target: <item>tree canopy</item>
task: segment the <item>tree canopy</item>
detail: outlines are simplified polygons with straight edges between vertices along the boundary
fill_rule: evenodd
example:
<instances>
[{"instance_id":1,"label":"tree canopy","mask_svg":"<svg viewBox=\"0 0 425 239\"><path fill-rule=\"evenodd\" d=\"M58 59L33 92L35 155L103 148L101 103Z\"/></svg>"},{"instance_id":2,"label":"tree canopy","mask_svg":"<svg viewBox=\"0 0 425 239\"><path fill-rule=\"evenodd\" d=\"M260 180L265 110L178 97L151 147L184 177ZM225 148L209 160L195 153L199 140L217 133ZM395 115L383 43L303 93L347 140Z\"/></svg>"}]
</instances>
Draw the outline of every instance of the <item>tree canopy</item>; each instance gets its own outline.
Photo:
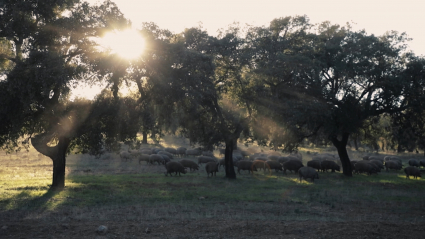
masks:
<instances>
[{"instance_id":1,"label":"tree canopy","mask_svg":"<svg viewBox=\"0 0 425 239\"><path fill-rule=\"evenodd\" d=\"M0 8L2 14L0 36L13 44L13 54L3 59L12 62L14 66L6 74L5 79L0 82L1 107L0 118L2 126L0 134L0 144L7 149L15 148L22 139L25 143L31 138L32 145L41 153L53 159L53 177L52 188L64 188L65 157L72 140L83 137L82 127L86 127L93 120L99 120L98 113L91 103L80 101L69 102L68 97L73 86L79 82L85 81L89 74L102 74L94 63L103 56L95 50L96 42L91 38L102 36L105 31L128 25L128 22L113 2L107 1L98 6L93 6L77 1L2 1Z\"/></svg>"},{"instance_id":2,"label":"tree canopy","mask_svg":"<svg viewBox=\"0 0 425 239\"><path fill-rule=\"evenodd\" d=\"M337 149L346 175L351 175L351 169L346 147L350 135L357 132L362 126L365 120L378 115L403 111L407 106L407 100L403 95L407 85L406 79L402 76L406 63L406 57L403 52L407 39L405 35L394 32L390 32L380 38L362 31L352 31L349 26L343 27L325 22L317 26L317 34L313 34L306 31L308 25L305 21L306 28L300 28L298 22L294 20L292 29L278 36L273 30L276 24L272 23L267 30L262 29L262 33L267 32L266 37L261 37L257 49L261 64L258 68L258 73L263 80L258 82L261 94L260 99L262 108L265 114L278 118L277 122L280 122L296 136L291 138L300 140L308 137L320 135L329 139Z\"/></svg>"}]
</instances>

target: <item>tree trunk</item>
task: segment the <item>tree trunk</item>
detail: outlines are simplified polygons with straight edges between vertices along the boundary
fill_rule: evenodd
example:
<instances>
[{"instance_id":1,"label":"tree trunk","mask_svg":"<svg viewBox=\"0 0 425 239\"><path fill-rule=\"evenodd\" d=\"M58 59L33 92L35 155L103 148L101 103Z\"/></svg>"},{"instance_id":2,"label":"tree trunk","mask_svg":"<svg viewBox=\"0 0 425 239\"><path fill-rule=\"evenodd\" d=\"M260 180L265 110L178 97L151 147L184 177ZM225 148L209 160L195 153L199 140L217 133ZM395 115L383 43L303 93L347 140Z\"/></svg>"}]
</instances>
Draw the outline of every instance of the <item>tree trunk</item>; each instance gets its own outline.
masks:
<instances>
[{"instance_id":1,"label":"tree trunk","mask_svg":"<svg viewBox=\"0 0 425 239\"><path fill-rule=\"evenodd\" d=\"M119 88L117 84L114 84L112 87L111 91L113 92L114 99L117 100L118 100L118 94Z\"/></svg>"},{"instance_id":2,"label":"tree trunk","mask_svg":"<svg viewBox=\"0 0 425 239\"><path fill-rule=\"evenodd\" d=\"M352 169L350 160L347 152L346 147L348 141L349 135L349 133L343 133L342 139L343 140L339 141L336 136L331 138L331 140L334 146L337 148L338 154L339 155L343 170L343 174L350 177L352 176Z\"/></svg>"},{"instance_id":3,"label":"tree trunk","mask_svg":"<svg viewBox=\"0 0 425 239\"><path fill-rule=\"evenodd\" d=\"M401 145L398 145L397 149L397 153L401 153L405 151L404 150Z\"/></svg>"},{"instance_id":4,"label":"tree trunk","mask_svg":"<svg viewBox=\"0 0 425 239\"><path fill-rule=\"evenodd\" d=\"M151 137L150 137L157 145L158 142L156 136L156 132L151 132Z\"/></svg>"},{"instance_id":5,"label":"tree trunk","mask_svg":"<svg viewBox=\"0 0 425 239\"><path fill-rule=\"evenodd\" d=\"M225 154L225 174L226 178L232 179L236 179L236 174L234 169L233 160L232 153L233 155L233 146L234 140L232 139L228 140L226 140L225 145L226 143Z\"/></svg>"},{"instance_id":6,"label":"tree trunk","mask_svg":"<svg viewBox=\"0 0 425 239\"><path fill-rule=\"evenodd\" d=\"M233 150L237 150L238 149L238 145L237 144L238 138L234 138L236 139L233 139Z\"/></svg>"},{"instance_id":7,"label":"tree trunk","mask_svg":"<svg viewBox=\"0 0 425 239\"><path fill-rule=\"evenodd\" d=\"M143 144L147 144L147 131L144 130L142 133L143 136L142 141Z\"/></svg>"},{"instance_id":8,"label":"tree trunk","mask_svg":"<svg viewBox=\"0 0 425 239\"><path fill-rule=\"evenodd\" d=\"M119 92L120 78L124 76L125 74L125 69L128 67L124 67L122 64L118 64L114 70L113 68L113 72L112 75L110 79L113 84L111 89L113 93L114 99L117 100L119 99L119 95L118 94Z\"/></svg>"},{"instance_id":9,"label":"tree trunk","mask_svg":"<svg viewBox=\"0 0 425 239\"><path fill-rule=\"evenodd\" d=\"M51 190L62 190L65 186L65 176L66 156L66 152L69 146L71 140L66 137L60 137L57 145L53 147L47 145L51 140L53 136L46 133L45 134L41 134L31 138L31 142L33 146L37 151L46 156L52 159L53 163L53 176L52 181Z\"/></svg>"},{"instance_id":10,"label":"tree trunk","mask_svg":"<svg viewBox=\"0 0 425 239\"><path fill-rule=\"evenodd\" d=\"M22 58L22 49L23 41L20 37L19 40L14 40L15 46L16 56L17 60L18 58L21 62Z\"/></svg>"},{"instance_id":11,"label":"tree trunk","mask_svg":"<svg viewBox=\"0 0 425 239\"><path fill-rule=\"evenodd\" d=\"M70 141L68 138L62 137L64 138L60 138L57 147L56 157L52 158L53 162L53 176L51 188L53 190L62 190L65 186L65 176L66 158L66 154Z\"/></svg>"},{"instance_id":12,"label":"tree trunk","mask_svg":"<svg viewBox=\"0 0 425 239\"><path fill-rule=\"evenodd\" d=\"M378 143L376 142L374 142L373 145L373 147L375 151L379 151L380 149L380 147Z\"/></svg>"}]
</instances>

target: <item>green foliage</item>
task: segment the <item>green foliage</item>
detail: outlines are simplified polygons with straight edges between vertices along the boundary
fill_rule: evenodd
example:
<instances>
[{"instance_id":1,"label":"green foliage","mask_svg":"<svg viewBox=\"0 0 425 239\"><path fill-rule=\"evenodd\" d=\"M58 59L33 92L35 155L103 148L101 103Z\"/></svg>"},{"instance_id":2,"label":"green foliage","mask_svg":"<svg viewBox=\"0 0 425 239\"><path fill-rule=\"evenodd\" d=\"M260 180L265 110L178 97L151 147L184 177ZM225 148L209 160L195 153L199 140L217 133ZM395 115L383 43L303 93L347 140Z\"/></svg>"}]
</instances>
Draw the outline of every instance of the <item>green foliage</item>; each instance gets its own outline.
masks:
<instances>
[{"instance_id":1,"label":"green foliage","mask_svg":"<svg viewBox=\"0 0 425 239\"><path fill-rule=\"evenodd\" d=\"M183 89L176 99L178 103L178 109L181 114L180 119L184 134L193 142L199 142L209 149L221 143L233 141L239 138L241 133L247 126L250 115L250 106L247 99L250 93L249 88L245 87L250 83L246 80L249 60L249 55L244 45L244 40L240 37L241 32L238 26L234 25L229 27L227 31L222 32L218 38L209 37L204 30L194 28L185 30L176 41L184 44L185 53L180 55L181 63L174 73L178 74L173 83L179 89ZM186 77L180 79L180 73L190 74L190 78ZM188 57L192 61L187 61Z\"/></svg>"},{"instance_id":2,"label":"green foliage","mask_svg":"<svg viewBox=\"0 0 425 239\"><path fill-rule=\"evenodd\" d=\"M256 27L248 30L247 39L253 57L252 72L250 87L255 96L250 99L255 110L257 121L253 126L254 138L265 143L270 142L272 147L277 148L283 146L289 151L295 148L303 136L302 127L312 122L306 119L305 114L311 109L323 112L322 107L312 96L318 89L318 70L314 60L307 57L312 53L311 43L315 37L307 32L312 27L305 16L298 16L272 20L270 27ZM278 134L274 133L277 129L282 133ZM319 118L319 114L313 117Z\"/></svg>"},{"instance_id":3,"label":"green foliage","mask_svg":"<svg viewBox=\"0 0 425 239\"><path fill-rule=\"evenodd\" d=\"M76 99L72 102L68 103L69 112L72 117L81 121L80 125L75 133L78 136L70 143L69 151L78 147L78 152L83 153L100 156L106 149L112 151L119 151L119 147L118 142L126 140L135 140L138 129L138 118L137 103L135 99L128 97L124 97L117 100L105 93L100 95L93 101L82 99Z\"/></svg>"},{"instance_id":4,"label":"green foliage","mask_svg":"<svg viewBox=\"0 0 425 239\"><path fill-rule=\"evenodd\" d=\"M175 36L169 30L160 29L155 23L144 23L140 31L145 41L145 51L143 56L131 62L132 71L125 79L137 85L137 98L138 103L137 110L139 113L139 130L146 135L150 133L152 137L160 137L162 130L170 129L173 133L176 131L175 118L169 116L174 110L174 106L168 98L169 94L165 89L170 86L163 82L162 79L168 76L169 67L173 65L174 56L171 50L171 42ZM166 105L165 101L169 102Z\"/></svg>"},{"instance_id":5,"label":"green foliage","mask_svg":"<svg viewBox=\"0 0 425 239\"><path fill-rule=\"evenodd\" d=\"M10 44L10 42L3 38L0 38L0 72L4 75L13 65L12 66L12 62L10 59L13 55L13 51L12 44Z\"/></svg>"},{"instance_id":6,"label":"green foliage","mask_svg":"<svg viewBox=\"0 0 425 239\"><path fill-rule=\"evenodd\" d=\"M397 151L403 151L406 149L410 152L418 147L424 150L425 146L425 127L424 129L425 117L424 111L425 99L424 89L425 83L425 59L412 56L410 56L405 70L402 73L403 80L405 80L407 84L403 96L405 97L406 105L405 110L392 115L392 122L394 139L398 145Z\"/></svg>"},{"instance_id":7,"label":"green foliage","mask_svg":"<svg viewBox=\"0 0 425 239\"><path fill-rule=\"evenodd\" d=\"M395 144L392 132L393 130L391 123L391 117L388 115L380 115L382 116L372 117L364 121L363 125L355 135L359 138L361 143L365 145L371 145L375 151L380 149L385 150L394 149Z\"/></svg>"},{"instance_id":8,"label":"green foliage","mask_svg":"<svg viewBox=\"0 0 425 239\"><path fill-rule=\"evenodd\" d=\"M64 121L68 114L66 103L71 83L76 80L81 80L91 68L84 61L93 51L94 43L89 37L99 36L100 32L125 20L112 2L108 1L103 5L96 7L90 7L87 3L75 4L79 1L44 1L35 5L28 1L3 1L1 6L4 12L0 22L3 26L1 36L14 43L15 56L11 59L17 64L7 74L5 80L1 82L2 100L1 122L5 126L0 134L2 138L0 145L12 145L21 137L26 137L39 133L52 130L59 134L66 134L66 129L54 128L59 121ZM61 15L64 10L71 11L66 15Z\"/></svg>"}]
</instances>

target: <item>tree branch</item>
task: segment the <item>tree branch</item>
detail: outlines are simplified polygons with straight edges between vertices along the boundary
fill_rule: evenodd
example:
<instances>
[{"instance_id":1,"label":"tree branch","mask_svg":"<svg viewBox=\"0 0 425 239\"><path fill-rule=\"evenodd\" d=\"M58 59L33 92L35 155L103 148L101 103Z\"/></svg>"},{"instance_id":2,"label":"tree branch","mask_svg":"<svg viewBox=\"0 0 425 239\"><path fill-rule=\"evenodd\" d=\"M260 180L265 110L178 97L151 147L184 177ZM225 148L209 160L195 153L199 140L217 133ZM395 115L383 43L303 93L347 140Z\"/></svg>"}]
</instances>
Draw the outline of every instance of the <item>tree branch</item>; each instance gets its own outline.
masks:
<instances>
[{"instance_id":1,"label":"tree branch","mask_svg":"<svg viewBox=\"0 0 425 239\"><path fill-rule=\"evenodd\" d=\"M54 137L53 134L43 133L42 133L31 138L31 143L36 150L42 154L52 159L52 161L55 157L57 153L57 146L51 147L47 146L47 145L53 138Z\"/></svg>"}]
</instances>

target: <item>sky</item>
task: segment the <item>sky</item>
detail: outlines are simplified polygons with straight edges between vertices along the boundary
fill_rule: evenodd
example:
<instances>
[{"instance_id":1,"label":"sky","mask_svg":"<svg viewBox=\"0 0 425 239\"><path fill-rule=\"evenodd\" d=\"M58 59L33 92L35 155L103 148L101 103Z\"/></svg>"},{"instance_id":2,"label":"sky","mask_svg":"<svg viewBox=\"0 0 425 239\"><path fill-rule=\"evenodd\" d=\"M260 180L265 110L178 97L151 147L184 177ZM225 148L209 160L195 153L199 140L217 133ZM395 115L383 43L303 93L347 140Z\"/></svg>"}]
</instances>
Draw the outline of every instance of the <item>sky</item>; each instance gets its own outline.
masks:
<instances>
[{"instance_id":1,"label":"sky","mask_svg":"<svg viewBox=\"0 0 425 239\"><path fill-rule=\"evenodd\" d=\"M400 32L405 32L413 40L408 43L409 48L417 55L425 56L425 17L423 13L425 9L425 0L406 0L402 1L386 0L359 0L355 1L337 0L299 0L295 1L279 0L241 0L152 0L148 1L142 0L111 0L116 3L125 17L131 20L134 28L141 28L142 22L153 22L161 28L170 30L175 33L180 33L186 28L202 26L211 36L216 36L219 29L225 29L234 22L239 22L241 26L248 24L255 26L268 26L273 19L288 16L307 15L313 24L329 21L333 24L344 25L348 22L357 30L365 29L368 34L382 35L387 31L394 30ZM97 86L93 88L81 87L76 95L92 99L96 93L101 92ZM85 0L92 4L103 2L98 0Z\"/></svg>"},{"instance_id":2,"label":"sky","mask_svg":"<svg viewBox=\"0 0 425 239\"><path fill-rule=\"evenodd\" d=\"M359 0L355 1L335 0L299 0L295 1L279 0L246 0L242 1L238 0L152 0L148 1L140 0L113 0L127 18L131 20L134 28L140 28L142 22L154 22L161 28L167 29L175 33L182 32L185 28L196 27L202 22L202 26L211 35L216 35L218 29L225 28L234 22L238 22L242 25L248 24L256 26L268 26L273 19L281 17L300 15L307 15L312 23L319 23L325 21L329 21L334 24L344 25L348 22L353 23L354 30L365 29L369 34L382 35L387 31L394 30L407 33L409 37L414 39L407 44L415 54L425 56L425 18L424 14L425 6L425 0L405 0L401 1L387 0ZM89 3L98 3L100 0L88 0Z\"/></svg>"}]
</instances>

